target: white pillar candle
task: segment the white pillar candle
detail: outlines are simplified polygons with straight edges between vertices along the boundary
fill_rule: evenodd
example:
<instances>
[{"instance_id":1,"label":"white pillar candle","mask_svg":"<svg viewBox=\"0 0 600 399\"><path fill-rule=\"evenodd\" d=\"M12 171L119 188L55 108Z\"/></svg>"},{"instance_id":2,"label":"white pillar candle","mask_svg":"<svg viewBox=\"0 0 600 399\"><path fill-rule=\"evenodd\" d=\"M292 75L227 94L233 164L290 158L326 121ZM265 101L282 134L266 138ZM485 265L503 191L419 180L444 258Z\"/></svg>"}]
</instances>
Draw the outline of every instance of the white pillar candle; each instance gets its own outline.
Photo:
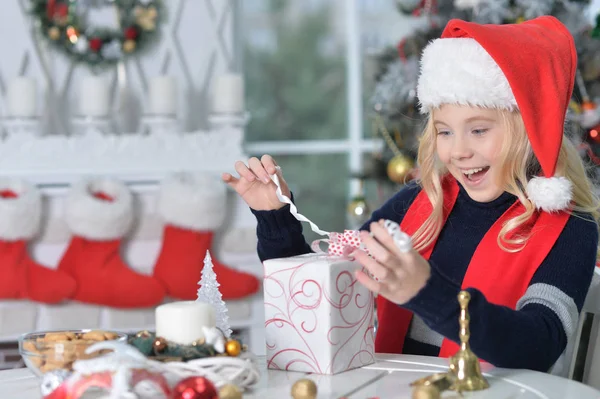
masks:
<instances>
[{"instance_id":1,"label":"white pillar candle","mask_svg":"<svg viewBox=\"0 0 600 399\"><path fill-rule=\"evenodd\" d=\"M149 90L149 101L150 113L156 115L175 115L177 112L177 86L175 78L171 76L158 76L150 79Z\"/></svg>"},{"instance_id":2,"label":"white pillar candle","mask_svg":"<svg viewBox=\"0 0 600 399\"><path fill-rule=\"evenodd\" d=\"M160 305L155 309L156 336L164 338L169 341L184 345L189 345L200 338L204 338L202 327L216 327L215 312L213 306L208 304L194 301L181 301Z\"/></svg>"},{"instance_id":3,"label":"white pillar candle","mask_svg":"<svg viewBox=\"0 0 600 399\"><path fill-rule=\"evenodd\" d=\"M110 109L110 85L106 78L98 76L89 76L82 79L79 94L79 111L82 116L95 117L104 117L108 116Z\"/></svg>"},{"instance_id":4,"label":"white pillar candle","mask_svg":"<svg viewBox=\"0 0 600 399\"><path fill-rule=\"evenodd\" d=\"M237 114L245 112L244 97L244 84L242 76L238 74L224 74L216 78L213 90L213 107L212 111L215 113L230 114Z\"/></svg>"},{"instance_id":5,"label":"white pillar candle","mask_svg":"<svg viewBox=\"0 0 600 399\"><path fill-rule=\"evenodd\" d=\"M28 118L37 116L37 83L34 78L20 76L10 81L7 90L7 104L8 114L13 117L23 117Z\"/></svg>"}]
</instances>

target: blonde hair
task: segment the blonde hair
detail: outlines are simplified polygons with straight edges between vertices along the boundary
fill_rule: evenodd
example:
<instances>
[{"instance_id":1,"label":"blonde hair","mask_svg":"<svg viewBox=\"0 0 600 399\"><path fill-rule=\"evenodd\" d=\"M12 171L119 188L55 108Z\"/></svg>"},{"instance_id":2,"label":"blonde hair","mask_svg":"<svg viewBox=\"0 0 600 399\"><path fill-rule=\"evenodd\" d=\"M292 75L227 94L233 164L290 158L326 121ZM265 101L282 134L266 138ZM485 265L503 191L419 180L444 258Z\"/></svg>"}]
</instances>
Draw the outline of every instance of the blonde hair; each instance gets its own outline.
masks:
<instances>
[{"instance_id":1,"label":"blonde hair","mask_svg":"<svg viewBox=\"0 0 600 399\"><path fill-rule=\"evenodd\" d=\"M531 177L539 174L541 170L539 163L532 150L520 112L499 110L498 111L507 134L500 152L499 163L502 167L499 174L500 178L499 184L503 186L505 191L515 195L524 206L525 212L505 222L498 236L498 245L509 253L519 251L527 242L529 235L524 227L536 211L534 204L528 199L525 190L528 181ZM420 251L431 245L438 236L443 226L443 202L442 179L449 172L437 157L436 146L437 132L433 123L433 118L431 113L419 142L418 161L420 169L420 184L433 206L432 212L413 236L415 248ZM586 174L583 162L572 142L564 135L557 163L556 174L568 178L573 184L573 211L590 213L597 224L600 220L600 202L597 196L593 193L592 186ZM600 260L600 247L598 252Z\"/></svg>"}]
</instances>

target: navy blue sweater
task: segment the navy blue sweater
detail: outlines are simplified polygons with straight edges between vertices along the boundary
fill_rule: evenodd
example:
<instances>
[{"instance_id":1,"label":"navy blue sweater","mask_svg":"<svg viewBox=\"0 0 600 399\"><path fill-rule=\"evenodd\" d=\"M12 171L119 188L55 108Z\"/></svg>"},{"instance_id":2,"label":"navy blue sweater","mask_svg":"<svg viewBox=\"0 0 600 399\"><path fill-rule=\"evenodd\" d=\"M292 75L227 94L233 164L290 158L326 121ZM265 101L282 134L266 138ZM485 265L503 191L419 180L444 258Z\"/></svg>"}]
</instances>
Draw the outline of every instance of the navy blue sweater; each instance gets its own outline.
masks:
<instances>
[{"instance_id":1,"label":"navy blue sweater","mask_svg":"<svg viewBox=\"0 0 600 399\"><path fill-rule=\"evenodd\" d=\"M589 215L571 215L563 231L548 255L534 275L525 294L519 301L515 310L488 302L483 294L475 289L469 289L471 296L469 308L471 319L471 348L478 356L499 367L520 368L548 371L563 352L577 325L579 315L592 279L598 242L598 227ZM404 306L415 314L404 347L404 353L436 356L444 336L458 343L458 320L460 311L456 298L471 258L478 244L494 222L515 202L516 197L508 193L489 203L475 202L461 186L457 200L441 232L430 258L431 276L423 289ZM261 260L299 255L312 251L302 235L302 225L289 213L289 205L275 211L253 211L257 219L258 253ZM406 186L382 206L361 229L368 230L370 222L385 219L401 222L408 208L419 192L421 188L414 183Z\"/></svg>"}]
</instances>

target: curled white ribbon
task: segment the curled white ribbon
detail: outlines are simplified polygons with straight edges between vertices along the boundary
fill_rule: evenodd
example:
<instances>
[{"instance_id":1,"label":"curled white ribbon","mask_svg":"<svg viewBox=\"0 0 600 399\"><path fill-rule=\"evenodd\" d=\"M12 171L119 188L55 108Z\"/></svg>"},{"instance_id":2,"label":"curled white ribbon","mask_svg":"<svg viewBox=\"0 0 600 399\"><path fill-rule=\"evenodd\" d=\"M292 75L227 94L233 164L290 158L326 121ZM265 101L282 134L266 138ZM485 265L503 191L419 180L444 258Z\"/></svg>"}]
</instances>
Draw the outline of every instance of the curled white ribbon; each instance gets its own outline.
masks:
<instances>
[{"instance_id":1,"label":"curled white ribbon","mask_svg":"<svg viewBox=\"0 0 600 399\"><path fill-rule=\"evenodd\" d=\"M320 235L331 237L331 233L320 229L317 225L298 212L297 207L292 203L291 199L285 196L282 192L278 174L282 169L277 165L277 172L270 176L277 187L276 194L279 200L282 202L290 205L290 212L297 220L309 223L312 231ZM400 229L400 226L396 222L389 220L385 220L384 225L393 239L396 245L402 253L407 253L411 251L412 247L411 237ZM316 240L311 247L316 252L323 252L319 247L319 243L326 240Z\"/></svg>"},{"instance_id":2,"label":"curled white ribbon","mask_svg":"<svg viewBox=\"0 0 600 399\"><path fill-rule=\"evenodd\" d=\"M286 196L282 194L279 178L277 173L282 169L277 165L277 172L270 176L272 180L277 186L276 194L279 200L282 202L290 205L290 212L297 220L307 222L309 223L312 230L314 233L324 236L329 236L330 233L320 229L317 225L304 216L298 212L297 207L292 203L291 199Z\"/></svg>"}]
</instances>

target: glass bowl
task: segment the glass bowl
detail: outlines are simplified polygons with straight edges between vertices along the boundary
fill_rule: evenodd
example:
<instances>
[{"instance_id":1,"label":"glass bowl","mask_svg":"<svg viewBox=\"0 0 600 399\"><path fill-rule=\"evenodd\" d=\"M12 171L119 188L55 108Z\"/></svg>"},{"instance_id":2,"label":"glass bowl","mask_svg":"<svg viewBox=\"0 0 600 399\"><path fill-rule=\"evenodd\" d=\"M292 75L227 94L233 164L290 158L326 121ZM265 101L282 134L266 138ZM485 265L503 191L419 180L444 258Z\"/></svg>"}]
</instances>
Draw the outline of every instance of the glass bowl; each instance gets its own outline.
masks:
<instances>
[{"instance_id":1,"label":"glass bowl","mask_svg":"<svg viewBox=\"0 0 600 399\"><path fill-rule=\"evenodd\" d=\"M36 332L25 334L19 337L19 352L27 367L36 375L41 377L44 373L54 370L63 370L72 371L73 362L77 360L94 358L107 352L99 351L86 355L85 351L89 346L102 341L110 341L127 342L128 336L124 333L102 330L81 329L79 330L61 330Z\"/></svg>"}]
</instances>

